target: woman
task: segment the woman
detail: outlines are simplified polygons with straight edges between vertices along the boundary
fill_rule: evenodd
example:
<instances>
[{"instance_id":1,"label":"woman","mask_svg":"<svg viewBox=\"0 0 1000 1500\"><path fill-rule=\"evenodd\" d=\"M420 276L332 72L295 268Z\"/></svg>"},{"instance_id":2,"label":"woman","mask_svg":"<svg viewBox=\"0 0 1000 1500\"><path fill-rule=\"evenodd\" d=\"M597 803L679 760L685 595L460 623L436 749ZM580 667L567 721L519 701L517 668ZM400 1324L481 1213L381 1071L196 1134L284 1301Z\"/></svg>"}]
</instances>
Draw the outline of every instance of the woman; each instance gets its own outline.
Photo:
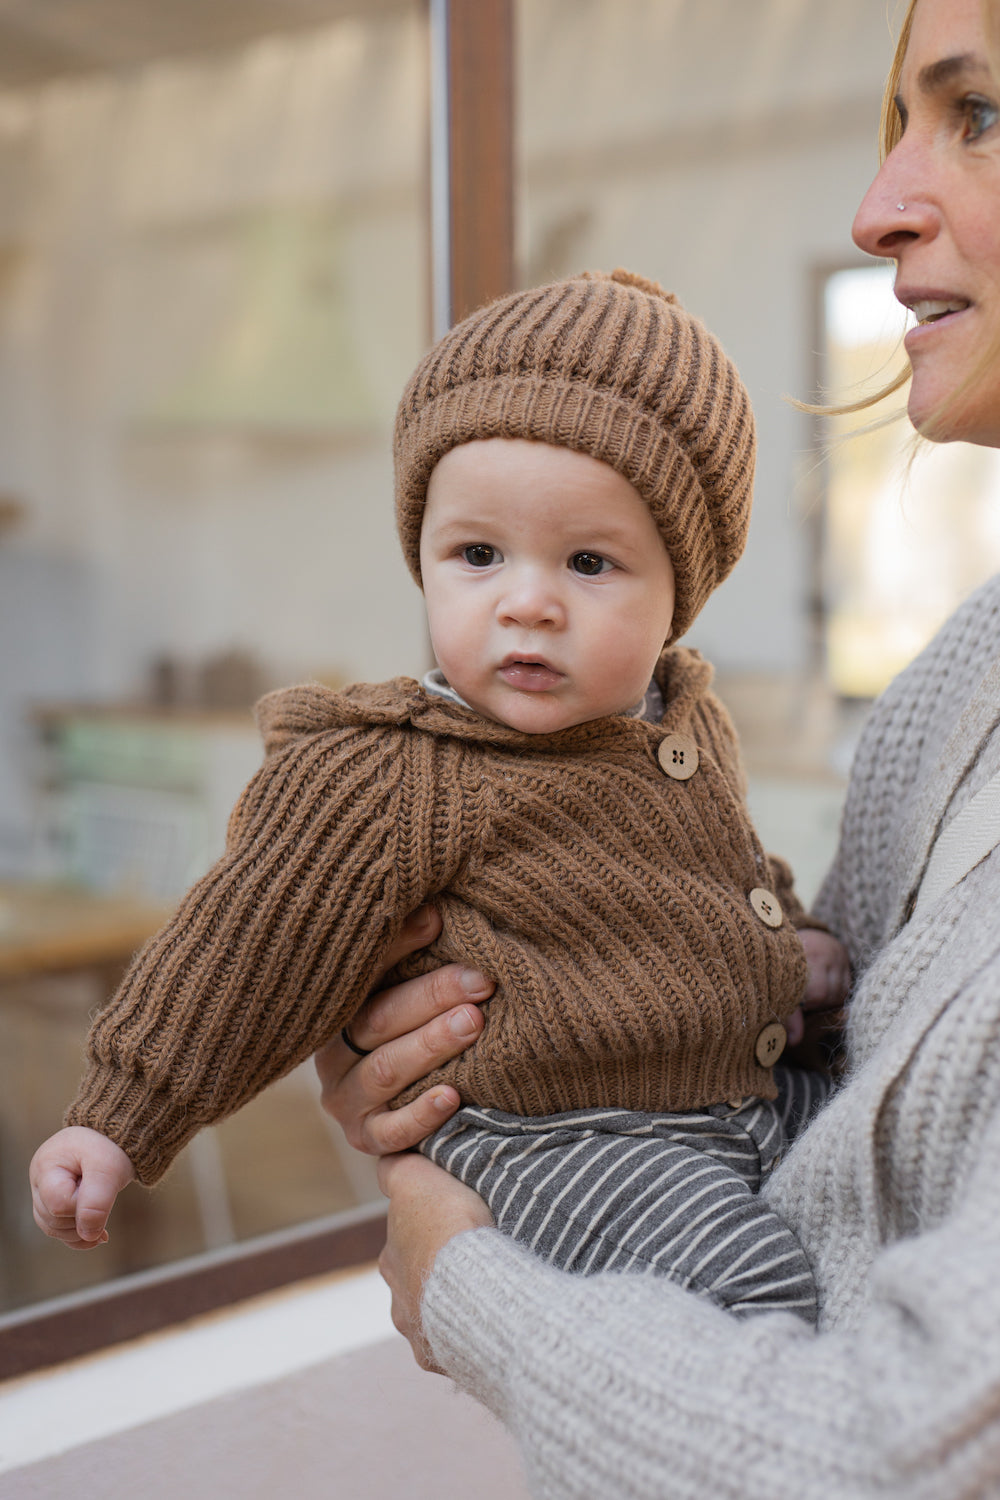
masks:
<instances>
[{"instance_id":1,"label":"woman","mask_svg":"<svg viewBox=\"0 0 1000 1500\"><path fill-rule=\"evenodd\" d=\"M493 1229L480 1199L417 1156L388 1157L381 1174L392 1204L383 1271L393 1291L394 1317L426 1367L442 1370L495 1411L519 1440L532 1492L552 1497L829 1497L886 1494L949 1499L1000 1494L1000 847L944 875L931 852L946 847L959 815L1000 770L1000 578L969 600L875 708L855 761L838 855L816 909L849 947L856 972L847 1081L772 1178L767 1195L807 1248L823 1298L818 1335L783 1314L739 1322L675 1286L633 1277L572 1278L543 1266ZM905 340L913 371L908 413L927 435L1000 447L1000 90L990 68L988 26L999 0L914 0L890 80L886 159L854 223L861 248L898 261L897 294L920 320ZM320 1060L330 1106L367 1150L400 1150L441 1120L456 1102L437 1091L394 1115L382 1106L400 1088L475 1034L482 1021L474 1004L450 1009L464 980L472 1001L487 993L481 977L448 971L380 998L352 1035L359 1047L379 1049L355 1066L339 1042Z\"/></svg>"}]
</instances>

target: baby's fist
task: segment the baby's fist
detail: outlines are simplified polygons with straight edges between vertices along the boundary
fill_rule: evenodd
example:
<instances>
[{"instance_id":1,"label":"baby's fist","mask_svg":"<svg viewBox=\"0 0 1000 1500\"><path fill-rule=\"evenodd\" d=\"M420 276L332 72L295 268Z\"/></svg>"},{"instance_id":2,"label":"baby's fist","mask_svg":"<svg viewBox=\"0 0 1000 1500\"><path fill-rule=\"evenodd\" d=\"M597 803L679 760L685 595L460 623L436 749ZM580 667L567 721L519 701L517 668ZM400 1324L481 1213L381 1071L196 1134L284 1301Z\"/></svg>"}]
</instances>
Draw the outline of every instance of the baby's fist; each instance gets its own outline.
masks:
<instances>
[{"instance_id":1,"label":"baby's fist","mask_svg":"<svg viewBox=\"0 0 1000 1500\"><path fill-rule=\"evenodd\" d=\"M88 1249L107 1241L106 1222L118 1193L133 1179L134 1171L128 1156L113 1142L98 1132L82 1127L67 1127L49 1138L36 1152L29 1167L35 1221L44 1232L73 1248Z\"/></svg>"}]
</instances>

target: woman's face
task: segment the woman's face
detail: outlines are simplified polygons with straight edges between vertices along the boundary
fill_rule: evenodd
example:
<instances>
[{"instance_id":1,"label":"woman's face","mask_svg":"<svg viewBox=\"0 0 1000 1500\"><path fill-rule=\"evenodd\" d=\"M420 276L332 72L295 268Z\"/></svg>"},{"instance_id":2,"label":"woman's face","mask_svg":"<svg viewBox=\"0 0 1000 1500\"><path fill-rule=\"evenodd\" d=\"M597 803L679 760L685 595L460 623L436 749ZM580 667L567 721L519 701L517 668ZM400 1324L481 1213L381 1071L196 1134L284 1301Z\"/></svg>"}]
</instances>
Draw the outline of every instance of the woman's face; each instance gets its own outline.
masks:
<instances>
[{"instance_id":1,"label":"woman's face","mask_svg":"<svg viewBox=\"0 0 1000 1500\"><path fill-rule=\"evenodd\" d=\"M960 387L987 350L1000 348L1000 102L987 60L979 0L918 0L897 96L903 132L862 202L853 229L856 244L872 255L896 258L895 296L916 315L917 323L904 342L913 368L908 410L915 427L925 425ZM1000 357L996 357L984 375L932 424L932 436L1000 446Z\"/></svg>"}]
</instances>

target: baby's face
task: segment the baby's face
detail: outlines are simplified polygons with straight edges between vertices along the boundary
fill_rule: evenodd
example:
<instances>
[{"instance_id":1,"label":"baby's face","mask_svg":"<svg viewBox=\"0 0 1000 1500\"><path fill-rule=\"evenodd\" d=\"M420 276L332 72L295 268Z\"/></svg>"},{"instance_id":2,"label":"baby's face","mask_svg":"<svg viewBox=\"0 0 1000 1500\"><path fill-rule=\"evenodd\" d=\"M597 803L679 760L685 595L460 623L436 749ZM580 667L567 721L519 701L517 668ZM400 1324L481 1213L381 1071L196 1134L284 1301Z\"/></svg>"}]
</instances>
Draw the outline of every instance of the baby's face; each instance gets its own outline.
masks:
<instances>
[{"instance_id":1,"label":"baby's face","mask_svg":"<svg viewBox=\"0 0 1000 1500\"><path fill-rule=\"evenodd\" d=\"M666 549L645 503L631 484L607 464L568 449L517 439L489 439L469 443L449 451L432 472L421 536L421 569L432 641L437 660L450 685L480 714L527 733L546 733L631 708L641 700L670 629L674 604L674 574Z\"/></svg>"}]
</instances>

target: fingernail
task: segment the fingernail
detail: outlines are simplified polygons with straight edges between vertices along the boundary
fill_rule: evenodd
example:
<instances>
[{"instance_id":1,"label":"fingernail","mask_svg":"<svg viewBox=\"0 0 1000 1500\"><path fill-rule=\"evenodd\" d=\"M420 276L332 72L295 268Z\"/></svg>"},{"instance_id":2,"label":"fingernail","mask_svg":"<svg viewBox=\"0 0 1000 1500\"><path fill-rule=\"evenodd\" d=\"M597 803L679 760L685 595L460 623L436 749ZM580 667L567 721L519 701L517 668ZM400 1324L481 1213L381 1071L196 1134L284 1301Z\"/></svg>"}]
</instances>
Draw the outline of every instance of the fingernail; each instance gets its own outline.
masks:
<instances>
[{"instance_id":1,"label":"fingernail","mask_svg":"<svg viewBox=\"0 0 1000 1500\"><path fill-rule=\"evenodd\" d=\"M477 1019L469 1010L462 1008L450 1013L448 1020L449 1029L456 1039L462 1040L472 1037L477 1033L478 1027Z\"/></svg>"},{"instance_id":2,"label":"fingernail","mask_svg":"<svg viewBox=\"0 0 1000 1500\"><path fill-rule=\"evenodd\" d=\"M453 1108L453 1102L448 1095L442 1092L434 1095L431 1102L434 1109L442 1114L452 1112Z\"/></svg>"},{"instance_id":3,"label":"fingernail","mask_svg":"<svg viewBox=\"0 0 1000 1500\"><path fill-rule=\"evenodd\" d=\"M491 987L487 979L478 971L466 969L461 972L460 982L463 989L470 998L485 998L489 995Z\"/></svg>"},{"instance_id":4,"label":"fingernail","mask_svg":"<svg viewBox=\"0 0 1000 1500\"><path fill-rule=\"evenodd\" d=\"M411 914L408 920L408 924L415 935L419 936L429 931L433 921L434 911L430 905L424 905Z\"/></svg>"}]
</instances>

